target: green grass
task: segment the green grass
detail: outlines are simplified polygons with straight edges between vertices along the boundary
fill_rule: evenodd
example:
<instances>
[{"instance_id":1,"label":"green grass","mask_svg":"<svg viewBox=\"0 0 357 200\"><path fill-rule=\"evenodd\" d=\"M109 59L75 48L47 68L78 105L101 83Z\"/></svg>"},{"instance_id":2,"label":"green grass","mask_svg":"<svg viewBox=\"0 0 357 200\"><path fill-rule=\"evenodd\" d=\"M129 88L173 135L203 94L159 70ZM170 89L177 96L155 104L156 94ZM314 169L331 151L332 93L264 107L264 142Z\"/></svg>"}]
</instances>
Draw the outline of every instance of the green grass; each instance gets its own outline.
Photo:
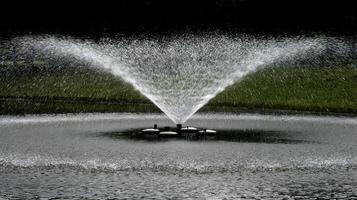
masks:
<instances>
[{"instance_id":1,"label":"green grass","mask_svg":"<svg viewBox=\"0 0 357 200\"><path fill-rule=\"evenodd\" d=\"M205 106L201 111L236 111L242 109L277 109L305 111L348 113L357 113L357 68L353 66L343 66L341 67L272 67L250 74L239 82L229 87ZM49 72L39 73L33 72L9 74L3 69L0 73L0 96L25 97L51 97L47 100L26 99L0 98L0 114L9 114L41 113L92 112L155 112L159 111L154 105L131 86L108 74L89 70L77 70L62 72ZM58 99L54 97L60 97L65 99Z\"/></svg>"},{"instance_id":2,"label":"green grass","mask_svg":"<svg viewBox=\"0 0 357 200\"><path fill-rule=\"evenodd\" d=\"M353 113L357 112L357 68L353 66L346 66L342 67L327 67L323 68L305 67L288 67L270 68L248 75L240 82L228 88L211 101L209 105L214 106L226 106L254 108L284 109L291 110L334 112L349 112Z\"/></svg>"},{"instance_id":3,"label":"green grass","mask_svg":"<svg viewBox=\"0 0 357 200\"><path fill-rule=\"evenodd\" d=\"M122 99L149 102L146 98L141 95L138 91L134 90L132 86L119 80L109 74L96 72L97 71L83 71L85 72L71 73L42 73L19 76L10 76L2 78L0 96L37 96L60 97L71 97L75 98L80 97Z\"/></svg>"}]
</instances>

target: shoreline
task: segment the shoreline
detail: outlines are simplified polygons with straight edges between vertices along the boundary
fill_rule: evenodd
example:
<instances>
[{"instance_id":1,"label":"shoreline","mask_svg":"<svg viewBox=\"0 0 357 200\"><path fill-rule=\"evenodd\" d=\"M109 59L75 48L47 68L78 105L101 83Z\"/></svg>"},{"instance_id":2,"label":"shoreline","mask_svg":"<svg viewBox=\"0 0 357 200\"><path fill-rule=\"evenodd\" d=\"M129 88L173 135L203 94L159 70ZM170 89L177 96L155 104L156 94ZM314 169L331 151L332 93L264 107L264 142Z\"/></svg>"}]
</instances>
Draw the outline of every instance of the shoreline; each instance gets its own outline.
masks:
<instances>
[{"instance_id":1,"label":"shoreline","mask_svg":"<svg viewBox=\"0 0 357 200\"><path fill-rule=\"evenodd\" d=\"M98 113L163 113L154 104L143 101L133 101L136 103L128 103L127 100L119 99L90 98L84 97L73 98L65 97L48 97L42 96L36 97L0 96L0 116L8 115L12 116L19 115L54 114ZM305 115L328 116L336 116L357 117L357 112L347 112L327 111L317 110L315 107L308 110L304 109L291 109L279 108L257 107L256 105L246 106L224 106L214 105L214 106L207 104L196 113L221 113L244 114L262 114L285 115Z\"/></svg>"}]
</instances>

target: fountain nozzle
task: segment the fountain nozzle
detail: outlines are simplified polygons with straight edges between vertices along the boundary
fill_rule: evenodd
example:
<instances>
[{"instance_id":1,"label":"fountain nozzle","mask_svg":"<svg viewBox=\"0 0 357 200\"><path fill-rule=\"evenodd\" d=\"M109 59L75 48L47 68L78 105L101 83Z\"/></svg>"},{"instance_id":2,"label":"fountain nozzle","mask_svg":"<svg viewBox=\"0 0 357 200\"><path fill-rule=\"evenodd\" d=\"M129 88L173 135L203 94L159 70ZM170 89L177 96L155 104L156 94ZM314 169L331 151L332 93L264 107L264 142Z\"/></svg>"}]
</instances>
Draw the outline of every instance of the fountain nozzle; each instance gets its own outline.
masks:
<instances>
[{"instance_id":1,"label":"fountain nozzle","mask_svg":"<svg viewBox=\"0 0 357 200\"><path fill-rule=\"evenodd\" d=\"M176 131L179 135L181 133L182 125L183 124L177 124Z\"/></svg>"}]
</instances>

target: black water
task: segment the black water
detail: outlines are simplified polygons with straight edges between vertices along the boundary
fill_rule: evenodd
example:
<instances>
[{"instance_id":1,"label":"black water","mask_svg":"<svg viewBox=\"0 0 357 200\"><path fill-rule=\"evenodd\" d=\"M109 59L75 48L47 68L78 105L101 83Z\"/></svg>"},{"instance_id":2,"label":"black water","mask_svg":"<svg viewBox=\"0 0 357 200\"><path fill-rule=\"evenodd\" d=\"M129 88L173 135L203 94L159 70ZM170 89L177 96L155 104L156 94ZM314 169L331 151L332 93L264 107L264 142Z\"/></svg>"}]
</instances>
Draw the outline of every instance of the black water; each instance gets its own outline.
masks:
<instances>
[{"instance_id":1,"label":"black water","mask_svg":"<svg viewBox=\"0 0 357 200\"><path fill-rule=\"evenodd\" d=\"M4 116L0 118L0 198L11 199L65 199L81 198L96 199L136 199L140 198L149 199L185 198L202 199L331 199L357 199L357 119L352 117L287 116L261 115L224 115L216 114L195 116L186 124L223 130L230 136L214 140L185 140L181 139L147 140L130 139L119 134L131 128L147 127L157 122L159 126L172 125L163 115L135 114L83 114L81 115L68 115L9 117Z\"/></svg>"}]
</instances>

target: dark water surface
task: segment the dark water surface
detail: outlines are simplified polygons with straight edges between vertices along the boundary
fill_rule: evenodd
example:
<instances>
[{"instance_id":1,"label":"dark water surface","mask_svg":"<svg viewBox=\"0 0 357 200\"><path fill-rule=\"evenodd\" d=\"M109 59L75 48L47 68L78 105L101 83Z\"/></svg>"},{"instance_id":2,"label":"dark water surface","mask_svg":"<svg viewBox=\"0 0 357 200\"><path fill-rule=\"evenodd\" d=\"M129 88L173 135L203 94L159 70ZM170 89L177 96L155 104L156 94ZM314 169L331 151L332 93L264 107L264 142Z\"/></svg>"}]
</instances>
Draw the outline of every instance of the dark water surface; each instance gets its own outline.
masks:
<instances>
[{"instance_id":1,"label":"dark water surface","mask_svg":"<svg viewBox=\"0 0 357 200\"><path fill-rule=\"evenodd\" d=\"M357 117L285 116L247 114L235 115L211 114L195 116L186 124L234 132L238 137L222 140L202 140L196 141L179 139L159 140L135 140L119 136L121 132L131 129L151 126L156 122L160 126L169 125L174 126L165 116L146 114L79 114L77 115L37 115L17 117L11 116L0 116L0 199L74 199L78 198L99 199L139 199L170 199L174 198L213 199L357 199Z\"/></svg>"}]
</instances>

